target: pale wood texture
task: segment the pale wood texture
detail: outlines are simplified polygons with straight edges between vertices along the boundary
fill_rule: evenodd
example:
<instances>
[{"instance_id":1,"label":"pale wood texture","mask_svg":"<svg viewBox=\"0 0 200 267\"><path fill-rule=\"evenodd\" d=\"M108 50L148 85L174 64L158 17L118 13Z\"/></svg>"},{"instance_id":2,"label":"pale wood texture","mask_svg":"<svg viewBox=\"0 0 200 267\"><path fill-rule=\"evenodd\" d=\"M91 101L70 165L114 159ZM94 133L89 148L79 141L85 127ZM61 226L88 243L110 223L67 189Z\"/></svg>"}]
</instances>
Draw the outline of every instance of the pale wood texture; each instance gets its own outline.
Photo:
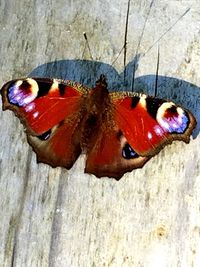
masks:
<instances>
[{"instance_id":1,"label":"pale wood texture","mask_svg":"<svg viewBox=\"0 0 200 267\"><path fill-rule=\"evenodd\" d=\"M199 125L189 145L179 142L167 147L143 168L127 174L118 182L107 178L98 179L91 175L84 174L84 156L80 158L71 170L55 169L43 164L37 164L35 155L27 143L23 128L12 112L1 112L0 161L0 266L34 267L39 266L44 267L48 266L71 267L84 266L88 267L115 266L200 266L200 177L199 170L200 148ZM200 33L200 1L154 1L150 10L151 1L130 1L130 7L127 37L127 86L123 85L123 52L112 67L108 65L116 58L124 43L125 27L128 1L100 0L66 1L62 0L52 1L1 0L0 7L0 52L1 84L11 79L32 74L39 76L50 76L74 79L89 85L94 84L100 73L106 73L109 80L109 87L116 89L130 88L134 63L136 59L136 53L140 56L136 73L135 89L153 94L157 61L158 45L160 52L158 91L159 96L172 99L192 110L199 123L200 116ZM94 62L91 58L82 33L86 31Z\"/></svg>"}]
</instances>

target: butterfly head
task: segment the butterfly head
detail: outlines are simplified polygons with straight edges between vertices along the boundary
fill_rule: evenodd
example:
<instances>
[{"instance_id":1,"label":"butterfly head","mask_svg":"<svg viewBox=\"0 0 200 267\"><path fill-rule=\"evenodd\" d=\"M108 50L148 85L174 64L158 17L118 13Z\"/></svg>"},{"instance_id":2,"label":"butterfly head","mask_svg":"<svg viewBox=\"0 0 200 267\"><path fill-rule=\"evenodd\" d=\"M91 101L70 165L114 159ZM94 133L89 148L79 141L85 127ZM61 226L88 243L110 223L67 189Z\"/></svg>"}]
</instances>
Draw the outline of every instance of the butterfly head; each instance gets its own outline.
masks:
<instances>
[{"instance_id":1,"label":"butterfly head","mask_svg":"<svg viewBox=\"0 0 200 267\"><path fill-rule=\"evenodd\" d=\"M103 74L101 74L100 77L96 82L96 87L100 87L98 86L102 87L107 88L107 79L105 75Z\"/></svg>"}]
</instances>

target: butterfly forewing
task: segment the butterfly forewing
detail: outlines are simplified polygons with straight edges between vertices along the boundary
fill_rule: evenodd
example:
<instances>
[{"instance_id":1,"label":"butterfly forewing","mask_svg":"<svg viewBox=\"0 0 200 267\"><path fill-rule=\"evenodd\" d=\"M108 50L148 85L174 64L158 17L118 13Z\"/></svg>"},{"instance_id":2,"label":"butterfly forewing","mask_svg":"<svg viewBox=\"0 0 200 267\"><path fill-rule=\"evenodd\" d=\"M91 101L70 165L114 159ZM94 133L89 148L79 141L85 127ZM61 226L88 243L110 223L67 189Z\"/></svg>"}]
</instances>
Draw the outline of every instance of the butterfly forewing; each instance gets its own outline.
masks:
<instances>
[{"instance_id":1,"label":"butterfly forewing","mask_svg":"<svg viewBox=\"0 0 200 267\"><path fill-rule=\"evenodd\" d=\"M111 98L115 107L115 120L117 124L133 149L140 155L145 156L152 156L159 152L162 147L167 144L172 142L174 140L181 140L188 143L193 129L196 125L196 121L193 115L187 110L177 105L170 101L166 101L162 99L150 97L145 95L112 93Z\"/></svg>"},{"instance_id":2,"label":"butterfly forewing","mask_svg":"<svg viewBox=\"0 0 200 267\"><path fill-rule=\"evenodd\" d=\"M30 78L25 79L15 80L6 83L2 88L1 92L3 99L3 108L13 110L25 126L28 138L28 141L36 152L38 161L47 163L54 167L59 166L70 168L76 160L81 152L80 143L80 126L81 119L84 114L83 109L84 100L88 93L88 89L74 82L68 81L64 82L59 80L52 79Z\"/></svg>"},{"instance_id":3,"label":"butterfly forewing","mask_svg":"<svg viewBox=\"0 0 200 267\"><path fill-rule=\"evenodd\" d=\"M85 95L87 95L87 90L85 87L81 87L79 84L67 81L62 83L58 80L52 79L30 78L25 79L16 80L9 82L3 86L1 93L3 97L3 108L13 110L26 126L27 130L33 134L40 135L50 129L61 121L71 116L75 113L80 111L82 102Z\"/></svg>"}]
</instances>

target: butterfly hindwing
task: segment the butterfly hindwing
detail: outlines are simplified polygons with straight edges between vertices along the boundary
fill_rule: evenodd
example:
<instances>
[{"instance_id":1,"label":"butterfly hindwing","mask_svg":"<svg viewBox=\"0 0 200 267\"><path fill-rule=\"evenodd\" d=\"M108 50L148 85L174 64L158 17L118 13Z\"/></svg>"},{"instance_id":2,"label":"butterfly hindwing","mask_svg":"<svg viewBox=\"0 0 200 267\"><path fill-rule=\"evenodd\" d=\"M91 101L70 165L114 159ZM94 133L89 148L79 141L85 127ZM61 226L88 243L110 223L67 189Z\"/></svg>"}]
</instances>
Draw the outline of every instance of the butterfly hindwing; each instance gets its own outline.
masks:
<instances>
[{"instance_id":1,"label":"butterfly hindwing","mask_svg":"<svg viewBox=\"0 0 200 267\"><path fill-rule=\"evenodd\" d=\"M53 167L61 166L70 169L80 154L81 153L80 140L80 136L79 138L80 132L79 127L79 119L74 117L74 119L69 121L67 120L62 121L51 129L39 136L27 135L28 140L29 144L33 147L33 149L36 153L38 162L43 162L49 164Z\"/></svg>"},{"instance_id":2,"label":"butterfly hindwing","mask_svg":"<svg viewBox=\"0 0 200 267\"><path fill-rule=\"evenodd\" d=\"M149 160L149 157L143 157L138 155L131 147L128 143L125 137L124 137L119 129L110 129L108 125L105 124L104 130L99 133L95 144L89 152L87 156L85 172L94 174L98 177L106 176L109 177L113 177L118 180L122 177L125 172L132 171L133 169L140 168Z\"/></svg>"}]
</instances>

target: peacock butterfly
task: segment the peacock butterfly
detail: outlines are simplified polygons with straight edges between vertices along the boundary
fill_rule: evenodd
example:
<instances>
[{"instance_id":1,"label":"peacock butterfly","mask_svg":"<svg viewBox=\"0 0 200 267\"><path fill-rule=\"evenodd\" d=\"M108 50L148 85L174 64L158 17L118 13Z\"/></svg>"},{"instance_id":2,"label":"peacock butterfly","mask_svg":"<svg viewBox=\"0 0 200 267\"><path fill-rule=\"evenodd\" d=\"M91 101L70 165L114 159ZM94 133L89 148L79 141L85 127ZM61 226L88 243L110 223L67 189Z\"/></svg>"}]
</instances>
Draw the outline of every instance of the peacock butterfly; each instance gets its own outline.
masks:
<instances>
[{"instance_id":1,"label":"peacock butterfly","mask_svg":"<svg viewBox=\"0 0 200 267\"><path fill-rule=\"evenodd\" d=\"M14 80L8 82L2 87L1 92L3 103L3 110L9 109L14 111L26 128L28 142L36 153L38 162L43 162L49 164L53 167L60 166L70 169L79 156L81 152L86 153L86 163L85 172L93 174L99 177L106 176L120 179L124 173L143 166L149 159L160 151L165 145L169 144L174 140L181 140L188 143L192 132L196 125L196 121L191 112L171 102L141 94L126 92L119 92L109 93L107 87L106 77L102 74L92 90L75 82L52 79L40 78L30 78Z\"/></svg>"}]
</instances>

